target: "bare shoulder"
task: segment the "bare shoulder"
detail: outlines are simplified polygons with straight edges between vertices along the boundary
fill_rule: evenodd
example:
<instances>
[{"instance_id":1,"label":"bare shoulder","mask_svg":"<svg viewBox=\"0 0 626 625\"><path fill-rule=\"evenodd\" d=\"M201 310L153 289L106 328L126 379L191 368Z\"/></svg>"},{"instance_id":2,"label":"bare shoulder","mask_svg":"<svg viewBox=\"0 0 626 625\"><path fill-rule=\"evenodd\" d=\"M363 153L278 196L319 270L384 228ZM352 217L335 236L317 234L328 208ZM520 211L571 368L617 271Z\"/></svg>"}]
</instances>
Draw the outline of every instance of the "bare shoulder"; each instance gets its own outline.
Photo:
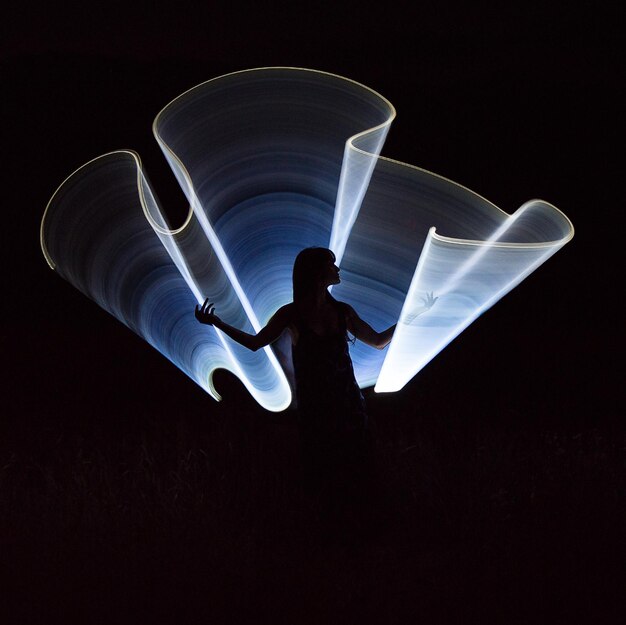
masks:
<instances>
[{"instance_id":1,"label":"bare shoulder","mask_svg":"<svg viewBox=\"0 0 626 625\"><path fill-rule=\"evenodd\" d=\"M358 315L352 306L344 302L336 300L338 305L340 309L345 316L347 320L349 319L358 318Z\"/></svg>"},{"instance_id":2,"label":"bare shoulder","mask_svg":"<svg viewBox=\"0 0 626 625\"><path fill-rule=\"evenodd\" d=\"M271 343L279 337L283 330L291 324L293 314L291 305L287 305L278 309L274 315L270 319L262 330L256 335L261 347Z\"/></svg>"},{"instance_id":3,"label":"bare shoulder","mask_svg":"<svg viewBox=\"0 0 626 625\"><path fill-rule=\"evenodd\" d=\"M273 318L281 321L288 324L293 320L295 312L295 307L293 303L289 303L279 308L274 315Z\"/></svg>"}]
</instances>

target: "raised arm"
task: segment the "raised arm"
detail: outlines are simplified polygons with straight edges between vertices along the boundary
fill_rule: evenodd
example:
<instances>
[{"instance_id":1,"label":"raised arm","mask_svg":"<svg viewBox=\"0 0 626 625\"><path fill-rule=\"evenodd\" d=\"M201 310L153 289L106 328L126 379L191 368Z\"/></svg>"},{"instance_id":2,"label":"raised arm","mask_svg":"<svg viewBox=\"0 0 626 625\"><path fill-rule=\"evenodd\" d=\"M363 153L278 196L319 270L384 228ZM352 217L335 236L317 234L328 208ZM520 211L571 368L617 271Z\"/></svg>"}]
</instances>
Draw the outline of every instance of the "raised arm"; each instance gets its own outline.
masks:
<instances>
[{"instance_id":1,"label":"raised arm","mask_svg":"<svg viewBox=\"0 0 626 625\"><path fill-rule=\"evenodd\" d=\"M292 315L292 305L290 304L281 307L272 317L267 324L258 334L254 335L244 332L225 323L215 313L215 309L214 305L209 303L207 298L201 307L196 304L195 313L196 319L201 323L214 326L226 334L234 340L250 350L255 351L271 343L276 340L287 326L291 323Z\"/></svg>"},{"instance_id":2,"label":"raised arm","mask_svg":"<svg viewBox=\"0 0 626 625\"><path fill-rule=\"evenodd\" d=\"M396 324L381 332L377 332L367 323L361 319L353 308L348 306L347 319L346 317L348 331L358 339L369 345L378 349L382 349L390 343L396 327Z\"/></svg>"},{"instance_id":3,"label":"raised arm","mask_svg":"<svg viewBox=\"0 0 626 625\"><path fill-rule=\"evenodd\" d=\"M358 339L375 348L382 349L390 343L396 328L396 324L381 332L376 332L371 326L361 319L353 308L348 305L347 322L348 330ZM434 305L438 298L433 296L432 292L427 294L422 298L423 308L414 311L408 318L409 323L417 316L428 310Z\"/></svg>"}]
</instances>

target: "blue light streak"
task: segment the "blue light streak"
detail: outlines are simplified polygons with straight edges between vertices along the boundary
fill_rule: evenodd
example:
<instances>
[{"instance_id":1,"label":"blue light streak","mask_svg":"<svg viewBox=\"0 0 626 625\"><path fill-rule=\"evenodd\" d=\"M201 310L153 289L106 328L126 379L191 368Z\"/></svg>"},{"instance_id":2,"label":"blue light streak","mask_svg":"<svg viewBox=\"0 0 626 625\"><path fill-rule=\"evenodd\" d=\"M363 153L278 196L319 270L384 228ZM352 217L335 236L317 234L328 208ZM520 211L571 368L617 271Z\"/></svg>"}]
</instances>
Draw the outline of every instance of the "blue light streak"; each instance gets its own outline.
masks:
<instances>
[{"instance_id":1,"label":"blue light streak","mask_svg":"<svg viewBox=\"0 0 626 625\"><path fill-rule=\"evenodd\" d=\"M291 272L295 256L302 248L314 245L332 248L341 264L342 283L333 289L335 297L352 305L375 329L399 323L390 347L380 352L358 343L351 350L360 386L374 386L377 391L398 391L459 333L573 237L573 226L564 214L547 202L532 200L510 215L461 185L421 169L379 155L396 112L390 102L367 87L333 74L294 68L267 68L238 72L210 80L182 94L163 109L152 124L155 137L189 202L189 215L178 228L171 228L144 173L138 154L128 150L112 152L88 162L63 182L51 199L42 219L41 242L46 261L63 277L154 346L216 399L220 399L211 377L221 367L238 376L258 402L268 410L281 411L292 402L286 373L289 359L269 348L251 353L214 328L196 323L193 307L210 296L223 320L248 332L257 332L278 308L291 300ZM431 291L438 300L430 310L422 302Z\"/></svg>"}]
</instances>

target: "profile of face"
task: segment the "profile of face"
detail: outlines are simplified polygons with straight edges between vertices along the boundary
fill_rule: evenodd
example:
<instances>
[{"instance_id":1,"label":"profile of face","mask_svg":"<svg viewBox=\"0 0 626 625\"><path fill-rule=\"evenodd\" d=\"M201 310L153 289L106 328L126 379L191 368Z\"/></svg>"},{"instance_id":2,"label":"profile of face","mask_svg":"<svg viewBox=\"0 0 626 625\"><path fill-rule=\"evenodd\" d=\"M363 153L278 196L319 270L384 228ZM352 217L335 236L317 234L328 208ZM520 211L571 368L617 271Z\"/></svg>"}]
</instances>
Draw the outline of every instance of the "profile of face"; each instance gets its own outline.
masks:
<instances>
[{"instance_id":1,"label":"profile of face","mask_svg":"<svg viewBox=\"0 0 626 625\"><path fill-rule=\"evenodd\" d=\"M340 283L339 267L335 263L336 259L335 255L329 250L329 253L321 269L322 270L321 279L325 286L328 286Z\"/></svg>"},{"instance_id":2,"label":"profile of face","mask_svg":"<svg viewBox=\"0 0 626 625\"><path fill-rule=\"evenodd\" d=\"M336 264L336 258L333 252L326 248L315 247L302 250L297 256L294 265L293 273L294 301L307 296L316 291L320 286L324 288L336 284L340 284L339 269Z\"/></svg>"}]
</instances>

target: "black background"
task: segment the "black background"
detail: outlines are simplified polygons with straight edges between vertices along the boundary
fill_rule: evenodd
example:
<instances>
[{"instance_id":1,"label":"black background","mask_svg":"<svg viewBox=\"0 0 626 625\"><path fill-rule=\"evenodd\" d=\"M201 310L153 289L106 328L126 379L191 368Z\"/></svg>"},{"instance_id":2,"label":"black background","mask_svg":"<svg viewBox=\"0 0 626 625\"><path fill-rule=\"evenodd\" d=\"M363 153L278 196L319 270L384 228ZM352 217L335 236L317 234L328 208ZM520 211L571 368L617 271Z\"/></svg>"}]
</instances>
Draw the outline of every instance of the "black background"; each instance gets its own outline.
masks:
<instances>
[{"instance_id":1,"label":"black background","mask_svg":"<svg viewBox=\"0 0 626 625\"><path fill-rule=\"evenodd\" d=\"M579 5L536 9L528 5L454 8L433 4L336 5L193 3L169 5L116 2L59 9L14 8L1 28L3 219L2 229L3 315L1 334L3 362L2 435L21 444L49 426L80 428L82 423L122 424L140 414L167 421L185 414L210 421L248 410L271 423L290 417L266 413L256 406L236 379L225 373L216 375L224 400L219 405L144 342L55 275L47 266L39 248L39 223L48 199L66 176L90 159L117 148L132 148L140 154L152 182L175 223L181 220L187 208L151 134L151 121L167 102L195 84L231 71L277 64L329 71L361 82L387 97L398 110L382 154L422 167L469 187L510 213L532 197L547 200L565 212L575 225L575 238L460 336L399 393L391 396L366 393L370 408L381 420L388 414L427 407L443 420L475 419L518 427L520 420L573 432L598 428L620 434L623 314L621 142L623 51L620 45L621 15Z\"/></svg>"}]
</instances>

